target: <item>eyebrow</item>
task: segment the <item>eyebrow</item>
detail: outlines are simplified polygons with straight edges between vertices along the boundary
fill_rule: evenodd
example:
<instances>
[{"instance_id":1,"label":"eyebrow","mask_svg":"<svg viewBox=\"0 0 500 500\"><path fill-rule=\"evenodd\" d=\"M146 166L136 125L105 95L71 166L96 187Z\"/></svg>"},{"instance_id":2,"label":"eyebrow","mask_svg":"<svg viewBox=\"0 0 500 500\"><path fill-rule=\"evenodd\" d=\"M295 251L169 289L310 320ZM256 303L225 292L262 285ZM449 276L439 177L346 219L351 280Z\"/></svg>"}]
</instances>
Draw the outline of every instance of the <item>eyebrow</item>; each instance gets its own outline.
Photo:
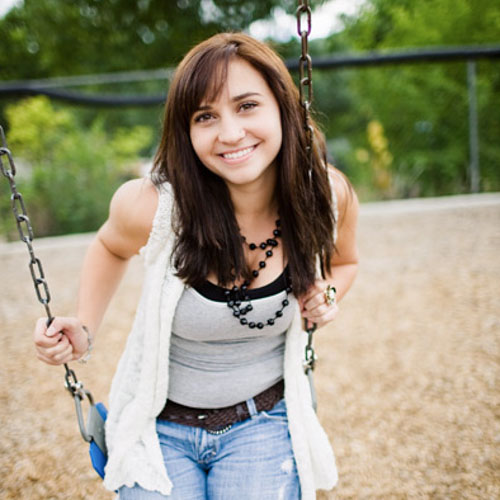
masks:
<instances>
[{"instance_id":1,"label":"eyebrow","mask_svg":"<svg viewBox=\"0 0 500 500\"><path fill-rule=\"evenodd\" d=\"M232 102L237 102L252 96L262 96L263 95L257 92L246 92L233 97L231 99ZM207 105L203 105L199 107L198 107L197 111L202 111L211 109L211 107L208 103Z\"/></svg>"}]
</instances>

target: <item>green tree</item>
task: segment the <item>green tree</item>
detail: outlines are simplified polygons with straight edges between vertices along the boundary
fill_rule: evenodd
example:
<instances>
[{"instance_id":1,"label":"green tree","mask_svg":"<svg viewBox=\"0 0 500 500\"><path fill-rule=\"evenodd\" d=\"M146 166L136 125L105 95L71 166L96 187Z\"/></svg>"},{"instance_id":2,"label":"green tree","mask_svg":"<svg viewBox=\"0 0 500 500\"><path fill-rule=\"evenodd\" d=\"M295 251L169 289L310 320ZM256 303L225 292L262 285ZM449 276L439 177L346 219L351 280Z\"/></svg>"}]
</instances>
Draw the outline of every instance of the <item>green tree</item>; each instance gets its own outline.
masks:
<instances>
[{"instance_id":1,"label":"green tree","mask_svg":"<svg viewBox=\"0 0 500 500\"><path fill-rule=\"evenodd\" d=\"M348 88L347 98L349 111L328 123L328 135L338 138L333 142L333 147L340 145L337 156L359 182L372 182L373 174L366 171L370 164L359 162L357 152L370 149L367 132L367 124L374 120L381 122L387 137L389 150L392 155L391 174L395 196L433 195L468 191L468 100L465 63L460 63L418 64L340 71ZM418 2L407 0L368 0L358 17L345 19L345 31L330 38L330 43L340 43L360 51L460 45L478 45L497 42L500 31L500 4L496 2L464 0L429 0ZM500 108L500 66L496 61L478 62L478 88L482 187L486 190L500 189L500 174L498 168L500 157L500 117L494 110Z\"/></svg>"},{"instance_id":2,"label":"green tree","mask_svg":"<svg viewBox=\"0 0 500 500\"><path fill-rule=\"evenodd\" d=\"M12 10L0 23L0 37L2 44L0 55L0 78L5 80L35 78L103 72L166 67L175 65L186 51L201 40L217 32L228 30L243 30L256 20L268 17L277 5L293 13L297 3L293 0L179 0L175 1L155 0L115 0L111 1L91 0L24 0L22 5Z\"/></svg>"},{"instance_id":3,"label":"green tree","mask_svg":"<svg viewBox=\"0 0 500 500\"><path fill-rule=\"evenodd\" d=\"M113 135L105 132L101 120L97 119L87 128L82 128L72 112L55 108L46 97L35 97L20 102L7 108L9 131L7 135L8 145L14 156L17 166L22 165L16 177L18 188L26 201L28 213L38 236L90 231L96 230L106 217L109 200L120 183L139 174L136 170L139 153L147 149L152 137L151 130L142 126L116 130ZM4 232L9 238L17 237L10 208L7 183L2 183L2 195L0 202Z\"/></svg>"}]
</instances>

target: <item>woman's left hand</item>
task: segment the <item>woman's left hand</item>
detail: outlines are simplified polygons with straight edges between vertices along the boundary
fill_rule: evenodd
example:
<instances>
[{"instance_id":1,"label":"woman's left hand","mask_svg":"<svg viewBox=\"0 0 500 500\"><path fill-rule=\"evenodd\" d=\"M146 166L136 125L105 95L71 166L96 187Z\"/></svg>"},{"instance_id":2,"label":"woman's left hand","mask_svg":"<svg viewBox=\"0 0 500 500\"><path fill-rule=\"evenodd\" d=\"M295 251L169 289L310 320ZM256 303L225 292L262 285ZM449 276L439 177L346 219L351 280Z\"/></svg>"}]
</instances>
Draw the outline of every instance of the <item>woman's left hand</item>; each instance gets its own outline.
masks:
<instances>
[{"instance_id":1,"label":"woman's left hand","mask_svg":"<svg viewBox=\"0 0 500 500\"><path fill-rule=\"evenodd\" d=\"M338 307L336 302L330 305L327 304L325 293L327 287L330 283L324 280L317 280L314 284L304 295L299 298L299 303L302 317L308 320L310 326L315 322L318 328L333 320L336 316L338 312Z\"/></svg>"}]
</instances>

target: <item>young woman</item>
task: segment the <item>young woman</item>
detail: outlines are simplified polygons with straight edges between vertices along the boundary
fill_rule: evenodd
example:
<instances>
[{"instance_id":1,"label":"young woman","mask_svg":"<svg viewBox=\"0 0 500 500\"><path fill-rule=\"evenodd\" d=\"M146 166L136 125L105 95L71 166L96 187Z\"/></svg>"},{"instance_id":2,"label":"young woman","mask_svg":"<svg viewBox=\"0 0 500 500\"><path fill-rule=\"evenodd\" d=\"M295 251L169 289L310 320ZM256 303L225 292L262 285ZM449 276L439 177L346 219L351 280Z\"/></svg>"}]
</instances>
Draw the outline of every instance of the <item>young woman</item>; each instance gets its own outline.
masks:
<instances>
[{"instance_id":1,"label":"young woman","mask_svg":"<svg viewBox=\"0 0 500 500\"><path fill-rule=\"evenodd\" d=\"M315 499L315 489L332 489L337 478L333 452L312 408L309 385L302 366L305 340L301 318L322 327L337 315L337 303L352 285L357 266L356 232L357 198L343 175L324 162L324 144L317 130L312 164L309 168L300 102L296 88L281 59L266 46L243 34L219 34L194 47L180 63L168 94L162 138L150 179L129 181L117 191L111 203L109 217L90 246L83 267L77 315L73 318L56 317L48 330L40 318L34 333L38 358L53 365L83 358L131 256L141 252L145 262L145 281L134 324L112 384L106 432L109 455L104 485L120 492L120 499Z\"/></svg>"}]
</instances>

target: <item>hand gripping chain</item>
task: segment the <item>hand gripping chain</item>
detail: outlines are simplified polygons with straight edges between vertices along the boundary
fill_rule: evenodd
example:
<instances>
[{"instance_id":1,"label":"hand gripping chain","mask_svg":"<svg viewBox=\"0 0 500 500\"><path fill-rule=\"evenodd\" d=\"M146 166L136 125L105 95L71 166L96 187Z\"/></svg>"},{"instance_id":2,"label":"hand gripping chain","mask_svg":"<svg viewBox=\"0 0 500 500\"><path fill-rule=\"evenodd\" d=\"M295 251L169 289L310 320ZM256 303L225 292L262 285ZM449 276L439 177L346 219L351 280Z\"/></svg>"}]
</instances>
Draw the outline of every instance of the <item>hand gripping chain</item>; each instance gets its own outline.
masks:
<instances>
[{"instance_id":1,"label":"hand gripping chain","mask_svg":"<svg viewBox=\"0 0 500 500\"><path fill-rule=\"evenodd\" d=\"M39 301L44 307L47 315L47 327L54 320L49 307L51 296L40 259L36 257L32 243L34 238L33 232L22 195L17 189L15 182L16 169L11 152L8 148L3 129L0 125L0 138L1 142L0 153L0 166L1 172L8 180L11 191L11 205L21 240L26 244L30 257L29 266L36 294ZM85 425L82 410L82 400L87 398L91 407L89 417L93 414L94 401L90 392L84 388L83 384L77 380L75 372L69 368L67 364L64 364L65 372L65 386L73 397L75 404L80 431L84 440L90 442L95 439L89 425Z\"/></svg>"}]
</instances>

